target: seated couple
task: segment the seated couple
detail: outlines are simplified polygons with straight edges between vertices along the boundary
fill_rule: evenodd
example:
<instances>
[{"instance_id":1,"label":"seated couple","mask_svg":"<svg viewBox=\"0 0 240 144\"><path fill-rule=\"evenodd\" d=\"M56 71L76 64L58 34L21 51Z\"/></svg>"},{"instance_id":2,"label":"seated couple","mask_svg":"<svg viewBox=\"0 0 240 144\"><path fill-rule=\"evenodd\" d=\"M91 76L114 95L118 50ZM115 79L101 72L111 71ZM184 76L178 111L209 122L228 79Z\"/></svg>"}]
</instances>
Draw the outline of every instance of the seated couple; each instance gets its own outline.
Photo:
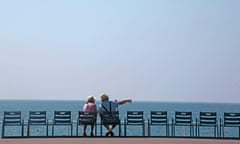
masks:
<instances>
[{"instance_id":1,"label":"seated couple","mask_svg":"<svg viewBox=\"0 0 240 144\"><path fill-rule=\"evenodd\" d=\"M119 101L110 101L109 99L109 95L105 94L103 94L99 97L101 98L101 103L99 107L98 112L101 118L103 118L103 114L107 112L108 113L112 112L116 112L118 110L118 106L127 103L131 103L132 101L131 99L127 99ZM83 106L83 111L88 112L90 111L95 113L96 117L97 115L97 108L95 102L95 98L93 96L89 96L88 98L88 102ZM113 130L116 126L116 124L104 124L104 126L107 130L106 136L114 136ZM86 131L87 125L84 125L83 130L83 136L87 136ZM92 124L91 127L91 131L90 135L93 136L94 136L93 129L94 131L94 124Z\"/></svg>"}]
</instances>

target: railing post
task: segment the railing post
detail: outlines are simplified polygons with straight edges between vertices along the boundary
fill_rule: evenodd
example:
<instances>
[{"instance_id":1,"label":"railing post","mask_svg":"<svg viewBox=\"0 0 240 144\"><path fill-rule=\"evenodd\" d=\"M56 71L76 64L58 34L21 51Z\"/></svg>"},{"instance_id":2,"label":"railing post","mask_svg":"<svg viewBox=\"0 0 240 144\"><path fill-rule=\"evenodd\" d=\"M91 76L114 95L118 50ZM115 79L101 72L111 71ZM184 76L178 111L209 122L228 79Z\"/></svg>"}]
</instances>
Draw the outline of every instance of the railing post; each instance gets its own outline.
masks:
<instances>
[{"instance_id":1,"label":"railing post","mask_svg":"<svg viewBox=\"0 0 240 144\"><path fill-rule=\"evenodd\" d=\"M144 135L142 136L149 136L148 131L148 122L146 121L144 121Z\"/></svg>"},{"instance_id":2,"label":"railing post","mask_svg":"<svg viewBox=\"0 0 240 144\"><path fill-rule=\"evenodd\" d=\"M24 120L22 120L21 132L22 134L20 135L24 136Z\"/></svg>"},{"instance_id":3,"label":"railing post","mask_svg":"<svg viewBox=\"0 0 240 144\"><path fill-rule=\"evenodd\" d=\"M151 135L150 122L149 118L148 121L148 128L147 126L148 130L148 136L152 136Z\"/></svg>"}]
</instances>

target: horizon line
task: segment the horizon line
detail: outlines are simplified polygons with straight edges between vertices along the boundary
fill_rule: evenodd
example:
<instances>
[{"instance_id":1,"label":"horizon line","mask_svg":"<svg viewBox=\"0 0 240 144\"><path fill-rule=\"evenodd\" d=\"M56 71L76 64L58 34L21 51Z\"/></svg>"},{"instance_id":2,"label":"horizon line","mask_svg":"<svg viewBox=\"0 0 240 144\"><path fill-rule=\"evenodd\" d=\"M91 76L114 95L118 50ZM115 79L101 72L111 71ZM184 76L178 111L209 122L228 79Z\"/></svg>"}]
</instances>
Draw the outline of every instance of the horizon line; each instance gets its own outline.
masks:
<instances>
[{"instance_id":1,"label":"horizon line","mask_svg":"<svg viewBox=\"0 0 240 144\"><path fill-rule=\"evenodd\" d=\"M213 101L215 102L211 101L158 101L154 100L156 101L152 100L134 100L133 103L136 102L151 102L156 103L154 102L159 103L159 102L162 103L217 103L222 104L220 103L229 104L227 103L232 104L240 104L240 102L225 102L217 101L219 102ZM3 100L10 101L77 101L75 100L80 101L85 101L87 100L79 99L10 99L0 98L0 101L5 101ZM99 101L101 100L97 100L95 101Z\"/></svg>"}]
</instances>

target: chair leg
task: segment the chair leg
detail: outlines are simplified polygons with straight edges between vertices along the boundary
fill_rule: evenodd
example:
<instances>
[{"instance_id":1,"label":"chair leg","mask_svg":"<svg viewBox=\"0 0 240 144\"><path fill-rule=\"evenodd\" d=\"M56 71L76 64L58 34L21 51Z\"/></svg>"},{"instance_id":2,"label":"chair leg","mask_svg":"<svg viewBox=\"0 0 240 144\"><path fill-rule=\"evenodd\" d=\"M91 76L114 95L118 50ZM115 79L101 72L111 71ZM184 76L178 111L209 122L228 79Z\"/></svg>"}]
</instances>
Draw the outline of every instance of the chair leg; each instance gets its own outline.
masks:
<instances>
[{"instance_id":1,"label":"chair leg","mask_svg":"<svg viewBox=\"0 0 240 144\"><path fill-rule=\"evenodd\" d=\"M100 129L100 134L102 137L102 130L103 124L101 122Z\"/></svg>"},{"instance_id":2,"label":"chair leg","mask_svg":"<svg viewBox=\"0 0 240 144\"><path fill-rule=\"evenodd\" d=\"M217 131L216 125L214 128L214 133L215 139L217 137L216 132L217 134L216 130Z\"/></svg>"},{"instance_id":3,"label":"chair leg","mask_svg":"<svg viewBox=\"0 0 240 144\"><path fill-rule=\"evenodd\" d=\"M175 136L175 124L173 127L173 131L172 132L173 134L171 135Z\"/></svg>"},{"instance_id":4,"label":"chair leg","mask_svg":"<svg viewBox=\"0 0 240 144\"><path fill-rule=\"evenodd\" d=\"M21 136L24 136L24 124L22 124L21 129Z\"/></svg>"},{"instance_id":5,"label":"chair leg","mask_svg":"<svg viewBox=\"0 0 240 144\"><path fill-rule=\"evenodd\" d=\"M198 132L197 133L199 134L197 134L200 138L200 126L198 126L197 130L198 128Z\"/></svg>"},{"instance_id":6,"label":"chair leg","mask_svg":"<svg viewBox=\"0 0 240 144\"><path fill-rule=\"evenodd\" d=\"M222 125L220 125L219 130L219 136L222 137Z\"/></svg>"},{"instance_id":7,"label":"chair leg","mask_svg":"<svg viewBox=\"0 0 240 144\"><path fill-rule=\"evenodd\" d=\"M76 130L76 136L78 136L78 127L79 125L77 123Z\"/></svg>"},{"instance_id":8,"label":"chair leg","mask_svg":"<svg viewBox=\"0 0 240 144\"><path fill-rule=\"evenodd\" d=\"M192 136L195 136L194 130L194 126L192 126Z\"/></svg>"},{"instance_id":9,"label":"chair leg","mask_svg":"<svg viewBox=\"0 0 240 144\"><path fill-rule=\"evenodd\" d=\"M151 128L149 127L151 127L149 123L148 124L148 136L151 136Z\"/></svg>"},{"instance_id":10,"label":"chair leg","mask_svg":"<svg viewBox=\"0 0 240 144\"><path fill-rule=\"evenodd\" d=\"M54 125L52 125L52 136L54 136Z\"/></svg>"},{"instance_id":11,"label":"chair leg","mask_svg":"<svg viewBox=\"0 0 240 144\"><path fill-rule=\"evenodd\" d=\"M239 128L239 139L240 137L240 126Z\"/></svg>"},{"instance_id":12,"label":"chair leg","mask_svg":"<svg viewBox=\"0 0 240 144\"><path fill-rule=\"evenodd\" d=\"M126 128L127 128L126 124L124 124L124 136L128 135L127 134Z\"/></svg>"},{"instance_id":13,"label":"chair leg","mask_svg":"<svg viewBox=\"0 0 240 144\"><path fill-rule=\"evenodd\" d=\"M143 131L142 136L145 136L145 125L143 123L142 128L143 126Z\"/></svg>"},{"instance_id":14,"label":"chair leg","mask_svg":"<svg viewBox=\"0 0 240 144\"><path fill-rule=\"evenodd\" d=\"M3 123L2 128L2 137L4 137L5 127Z\"/></svg>"},{"instance_id":15,"label":"chair leg","mask_svg":"<svg viewBox=\"0 0 240 144\"><path fill-rule=\"evenodd\" d=\"M46 126L46 134L48 137L48 123Z\"/></svg>"},{"instance_id":16,"label":"chair leg","mask_svg":"<svg viewBox=\"0 0 240 144\"><path fill-rule=\"evenodd\" d=\"M169 136L169 126L170 125L166 124L166 136Z\"/></svg>"},{"instance_id":17,"label":"chair leg","mask_svg":"<svg viewBox=\"0 0 240 144\"><path fill-rule=\"evenodd\" d=\"M27 136L31 135L30 134L30 125L28 125L27 128Z\"/></svg>"},{"instance_id":18,"label":"chair leg","mask_svg":"<svg viewBox=\"0 0 240 144\"><path fill-rule=\"evenodd\" d=\"M119 136L121 136L121 123L119 123Z\"/></svg>"},{"instance_id":19,"label":"chair leg","mask_svg":"<svg viewBox=\"0 0 240 144\"><path fill-rule=\"evenodd\" d=\"M95 136L97 136L97 125L98 124L94 123L95 132Z\"/></svg>"},{"instance_id":20,"label":"chair leg","mask_svg":"<svg viewBox=\"0 0 240 144\"><path fill-rule=\"evenodd\" d=\"M190 124L190 136L192 136L192 126Z\"/></svg>"},{"instance_id":21,"label":"chair leg","mask_svg":"<svg viewBox=\"0 0 240 144\"><path fill-rule=\"evenodd\" d=\"M175 136L174 131L174 126L172 124L172 136Z\"/></svg>"},{"instance_id":22,"label":"chair leg","mask_svg":"<svg viewBox=\"0 0 240 144\"><path fill-rule=\"evenodd\" d=\"M223 138L225 138L225 130L224 125L222 128Z\"/></svg>"},{"instance_id":23,"label":"chair leg","mask_svg":"<svg viewBox=\"0 0 240 144\"><path fill-rule=\"evenodd\" d=\"M167 135L167 124L166 126L166 137Z\"/></svg>"}]
</instances>

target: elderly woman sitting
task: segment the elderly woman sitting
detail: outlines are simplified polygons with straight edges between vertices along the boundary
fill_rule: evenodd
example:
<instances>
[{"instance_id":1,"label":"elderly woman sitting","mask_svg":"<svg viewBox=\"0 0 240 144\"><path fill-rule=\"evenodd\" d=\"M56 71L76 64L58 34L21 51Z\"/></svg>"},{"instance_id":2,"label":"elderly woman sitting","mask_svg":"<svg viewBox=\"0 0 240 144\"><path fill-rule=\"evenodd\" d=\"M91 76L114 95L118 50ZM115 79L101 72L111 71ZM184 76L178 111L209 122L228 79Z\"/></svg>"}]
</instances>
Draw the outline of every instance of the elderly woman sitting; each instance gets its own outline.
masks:
<instances>
[{"instance_id":1,"label":"elderly woman sitting","mask_svg":"<svg viewBox=\"0 0 240 144\"><path fill-rule=\"evenodd\" d=\"M97 108L95 102L95 97L93 96L88 96L88 99L86 104L84 104L83 108L83 112L90 112L94 113L95 117L97 116ZM87 136L86 132L87 126L87 125L86 123L83 127L83 136ZM91 124L91 131L90 135L93 136L94 136L93 129L94 131L94 124Z\"/></svg>"}]
</instances>

